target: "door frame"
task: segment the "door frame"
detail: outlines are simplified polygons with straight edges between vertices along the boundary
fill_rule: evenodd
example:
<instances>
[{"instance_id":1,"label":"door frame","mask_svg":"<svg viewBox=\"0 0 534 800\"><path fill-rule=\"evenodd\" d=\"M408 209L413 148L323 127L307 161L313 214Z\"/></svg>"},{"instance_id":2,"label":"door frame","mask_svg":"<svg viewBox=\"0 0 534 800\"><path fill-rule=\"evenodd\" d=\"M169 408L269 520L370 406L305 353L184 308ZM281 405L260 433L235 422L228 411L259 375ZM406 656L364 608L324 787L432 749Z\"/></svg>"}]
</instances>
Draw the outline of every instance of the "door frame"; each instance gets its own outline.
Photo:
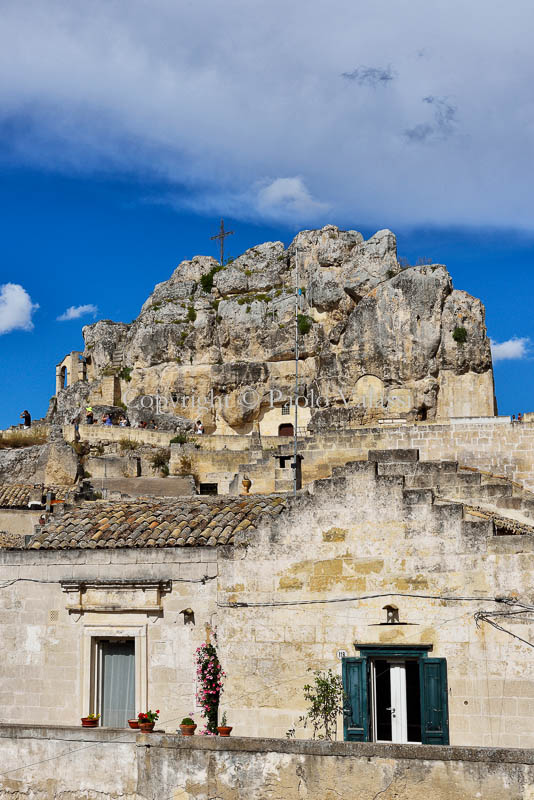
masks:
<instances>
[{"instance_id":1,"label":"door frame","mask_svg":"<svg viewBox=\"0 0 534 800\"><path fill-rule=\"evenodd\" d=\"M99 639L134 639L135 647L135 702L137 712L148 708L147 663L147 625L141 625L88 625L83 628L82 647L82 664L80 702L80 716L85 716L90 713L98 713L99 692L97 684L99 671L98 667Z\"/></svg>"},{"instance_id":2,"label":"door frame","mask_svg":"<svg viewBox=\"0 0 534 800\"><path fill-rule=\"evenodd\" d=\"M406 680L406 661L418 662L418 656L404 657L393 657L389 655L376 658L371 656L369 673L370 683L370 715L369 736L375 737L371 740L378 743L418 744L422 742L408 742L408 734L407 693ZM398 713L392 720L392 740L377 739L377 707L376 684L376 660L386 661L390 666L391 706L395 708ZM395 681L392 680L392 667L403 665L403 670L395 674Z\"/></svg>"},{"instance_id":3,"label":"door frame","mask_svg":"<svg viewBox=\"0 0 534 800\"><path fill-rule=\"evenodd\" d=\"M433 650L432 644L423 644L408 646L399 645L361 644L355 643L355 649L360 652L360 657L345 657L342 661L343 683L345 692L344 711L344 739L350 741L370 741L371 716L373 712L371 693L373 687L372 672L372 661L377 658L385 660L417 660L419 664L420 684L421 733L423 743L442 744L449 744L448 684L447 675L447 663L445 658L428 658L428 653ZM427 711L438 711L442 715L428 724ZM426 685L428 676L432 678ZM432 695L432 691L442 693ZM432 707L434 702L438 708Z\"/></svg>"}]
</instances>

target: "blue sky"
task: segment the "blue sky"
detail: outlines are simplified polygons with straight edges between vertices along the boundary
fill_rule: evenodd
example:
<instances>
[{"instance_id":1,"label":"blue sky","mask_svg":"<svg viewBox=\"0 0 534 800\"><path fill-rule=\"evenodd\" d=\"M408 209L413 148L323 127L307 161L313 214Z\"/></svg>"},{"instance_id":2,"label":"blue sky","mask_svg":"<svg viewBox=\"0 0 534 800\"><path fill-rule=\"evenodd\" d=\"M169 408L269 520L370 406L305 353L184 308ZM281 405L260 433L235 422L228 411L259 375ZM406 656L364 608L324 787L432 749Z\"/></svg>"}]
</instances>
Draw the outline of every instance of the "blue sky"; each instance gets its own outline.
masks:
<instances>
[{"instance_id":1,"label":"blue sky","mask_svg":"<svg viewBox=\"0 0 534 800\"><path fill-rule=\"evenodd\" d=\"M91 313L64 323L56 320L71 306L94 305L98 307L97 317L129 322L135 318L155 283L168 278L178 262L199 253L217 256L216 244L209 239L218 228L219 218L176 210L165 204L147 202L147 196L163 188L132 180L95 177L72 178L18 168L4 171L0 192L3 227L0 282L21 284L39 308L32 313L33 330L13 330L0 336L0 384L2 388L0 427L15 423L22 408L28 407L36 417L45 413L49 399L54 393L55 365L69 350L83 347L81 327L95 319ZM531 305L534 288L534 237L512 231L441 229L396 229L399 254L413 262L420 256L448 264L455 286L482 298L486 306L488 331L494 340L502 343L514 338L534 338ZM500 413L515 413L534 408L531 398L534 391L533 361L527 356L495 363L497 394ZM236 231L227 241L228 254L234 256L259 242L276 239L289 243L297 229L286 225L266 226L228 218L226 224ZM352 225L367 236L389 222L381 218L374 227ZM334 220L325 215L324 225Z\"/></svg>"},{"instance_id":2,"label":"blue sky","mask_svg":"<svg viewBox=\"0 0 534 800\"><path fill-rule=\"evenodd\" d=\"M456 286L483 298L489 333L500 345L495 369L500 412L508 413L534 408L531 342L534 338L531 309L534 242L534 103L533 4L528 0L504 4L459 0L439 4L421 0L273 0L179 3L174 0L130 0L123 2L68 0L0 0L0 221L0 294L0 427L15 421L25 405L39 417L54 391L54 366L64 353L81 346L81 326L93 319L89 308L98 307L97 317L131 321L156 282L167 278L179 261L198 253L217 255L210 238L222 215L237 233L229 242L233 256L259 242L276 239L288 242L297 230L332 223L368 234L389 226L398 236L399 254L412 260L422 256L447 264ZM89 306L83 318L57 322L70 306ZM33 330L17 330L33 306Z\"/></svg>"}]
</instances>

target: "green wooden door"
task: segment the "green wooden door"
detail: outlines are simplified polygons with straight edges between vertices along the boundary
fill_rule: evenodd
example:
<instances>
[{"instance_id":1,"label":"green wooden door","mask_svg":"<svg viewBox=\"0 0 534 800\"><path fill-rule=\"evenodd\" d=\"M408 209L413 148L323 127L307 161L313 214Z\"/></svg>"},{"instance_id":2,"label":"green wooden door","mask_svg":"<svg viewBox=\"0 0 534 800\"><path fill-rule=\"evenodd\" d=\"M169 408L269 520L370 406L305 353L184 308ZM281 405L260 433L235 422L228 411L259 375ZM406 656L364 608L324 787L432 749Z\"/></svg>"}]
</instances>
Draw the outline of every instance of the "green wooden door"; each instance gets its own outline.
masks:
<instances>
[{"instance_id":1,"label":"green wooden door","mask_svg":"<svg viewBox=\"0 0 534 800\"><path fill-rule=\"evenodd\" d=\"M421 658L420 663L422 740L423 744L434 744L449 745L447 674L446 659L430 658Z\"/></svg>"},{"instance_id":2,"label":"green wooden door","mask_svg":"<svg viewBox=\"0 0 534 800\"><path fill-rule=\"evenodd\" d=\"M367 658L344 658L342 665L343 684L345 693L344 722L344 740L349 741L369 741L368 679L367 672Z\"/></svg>"}]
</instances>

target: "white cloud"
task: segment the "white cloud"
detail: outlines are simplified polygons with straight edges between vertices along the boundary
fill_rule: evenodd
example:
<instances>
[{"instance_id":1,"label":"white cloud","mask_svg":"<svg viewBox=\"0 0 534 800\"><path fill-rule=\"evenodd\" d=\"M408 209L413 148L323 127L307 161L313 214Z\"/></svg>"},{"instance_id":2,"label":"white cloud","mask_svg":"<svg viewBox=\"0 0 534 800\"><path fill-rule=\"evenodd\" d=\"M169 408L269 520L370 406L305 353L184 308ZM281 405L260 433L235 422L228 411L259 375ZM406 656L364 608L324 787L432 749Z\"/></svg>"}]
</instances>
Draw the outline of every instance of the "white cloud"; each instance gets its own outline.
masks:
<instances>
[{"instance_id":1,"label":"white cloud","mask_svg":"<svg viewBox=\"0 0 534 800\"><path fill-rule=\"evenodd\" d=\"M33 329L32 315L34 311L38 309L40 305L32 303L31 297L23 287L17 284L8 283L0 286L0 335L19 329L29 331Z\"/></svg>"},{"instance_id":2,"label":"white cloud","mask_svg":"<svg viewBox=\"0 0 534 800\"><path fill-rule=\"evenodd\" d=\"M531 342L528 337L514 337L501 343L491 340L491 345L492 357L494 362L502 360L523 359L529 357L529 350Z\"/></svg>"},{"instance_id":3,"label":"white cloud","mask_svg":"<svg viewBox=\"0 0 534 800\"><path fill-rule=\"evenodd\" d=\"M92 304L85 304L87 305L73 306L69 307L64 313L57 317L57 321L68 321L76 319L88 314L96 316L98 309L96 305Z\"/></svg>"},{"instance_id":4,"label":"white cloud","mask_svg":"<svg viewBox=\"0 0 534 800\"><path fill-rule=\"evenodd\" d=\"M237 216L344 225L390 227L401 224L484 225L533 229L531 169L534 158L533 50L534 5L528 0L515 0L513 15L506 4L472 0L466 16L464 0L449 0L447 5L411 0L409 15L403 3L337 1L335 14L325 14L321 0L272 0L268 3L206 0L185 4L170 0L128 0L126 13L124 3L74 0L26 0L22 3L3 3L0 36L0 126L3 161L71 171L119 171L168 184L164 196Z\"/></svg>"},{"instance_id":5,"label":"white cloud","mask_svg":"<svg viewBox=\"0 0 534 800\"><path fill-rule=\"evenodd\" d=\"M300 176L261 181L243 192L201 192L184 197L175 195L166 201L177 207L188 207L204 213L229 214L235 218L269 221L281 221L292 225L304 222L320 222L324 213L328 208L327 204L314 199Z\"/></svg>"}]
</instances>

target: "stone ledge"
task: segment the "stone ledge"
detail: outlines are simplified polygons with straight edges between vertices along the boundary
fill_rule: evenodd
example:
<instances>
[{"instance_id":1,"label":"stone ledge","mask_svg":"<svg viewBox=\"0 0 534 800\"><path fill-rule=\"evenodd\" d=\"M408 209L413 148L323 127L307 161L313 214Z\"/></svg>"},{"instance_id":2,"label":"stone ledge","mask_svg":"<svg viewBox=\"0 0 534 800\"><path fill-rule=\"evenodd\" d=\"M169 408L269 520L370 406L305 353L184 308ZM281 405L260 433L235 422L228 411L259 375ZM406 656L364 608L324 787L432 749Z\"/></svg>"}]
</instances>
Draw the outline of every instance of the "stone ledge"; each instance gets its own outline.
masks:
<instances>
[{"instance_id":1,"label":"stone ledge","mask_svg":"<svg viewBox=\"0 0 534 800\"><path fill-rule=\"evenodd\" d=\"M202 736L184 737L180 735L153 734L138 734L136 742L137 746L199 750L242 752L273 752L291 754L358 758L378 758L404 760L479 762L486 763L511 763L534 765L534 749L426 745L408 744L387 744L344 742L330 742L311 740L293 740L247 737L206 737Z\"/></svg>"},{"instance_id":2,"label":"stone ledge","mask_svg":"<svg viewBox=\"0 0 534 800\"><path fill-rule=\"evenodd\" d=\"M139 732L131 729L95 728L84 728L80 726L61 726L13 724L0 723L0 739L43 739L68 741L99 742L134 743Z\"/></svg>"},{"instance_id":3,"label":"stone ledge","mask_svg":"<svg viewBox=\"0 0 534 800\"><path fill-rule=\"evenodd\" d=\"M10 724L0 723L0 739L27 739L130 744L142 747L183 750L264 753L272 752L290 754L369 759L386 759L453 762L534 764L534 749L398 744L343 742L331 742L312 740L294 740L248 737L211 737L197 736L189 737L161 732L145 734L130 729L88 728L65 726Z\"/></svg>"}]
</instances>

